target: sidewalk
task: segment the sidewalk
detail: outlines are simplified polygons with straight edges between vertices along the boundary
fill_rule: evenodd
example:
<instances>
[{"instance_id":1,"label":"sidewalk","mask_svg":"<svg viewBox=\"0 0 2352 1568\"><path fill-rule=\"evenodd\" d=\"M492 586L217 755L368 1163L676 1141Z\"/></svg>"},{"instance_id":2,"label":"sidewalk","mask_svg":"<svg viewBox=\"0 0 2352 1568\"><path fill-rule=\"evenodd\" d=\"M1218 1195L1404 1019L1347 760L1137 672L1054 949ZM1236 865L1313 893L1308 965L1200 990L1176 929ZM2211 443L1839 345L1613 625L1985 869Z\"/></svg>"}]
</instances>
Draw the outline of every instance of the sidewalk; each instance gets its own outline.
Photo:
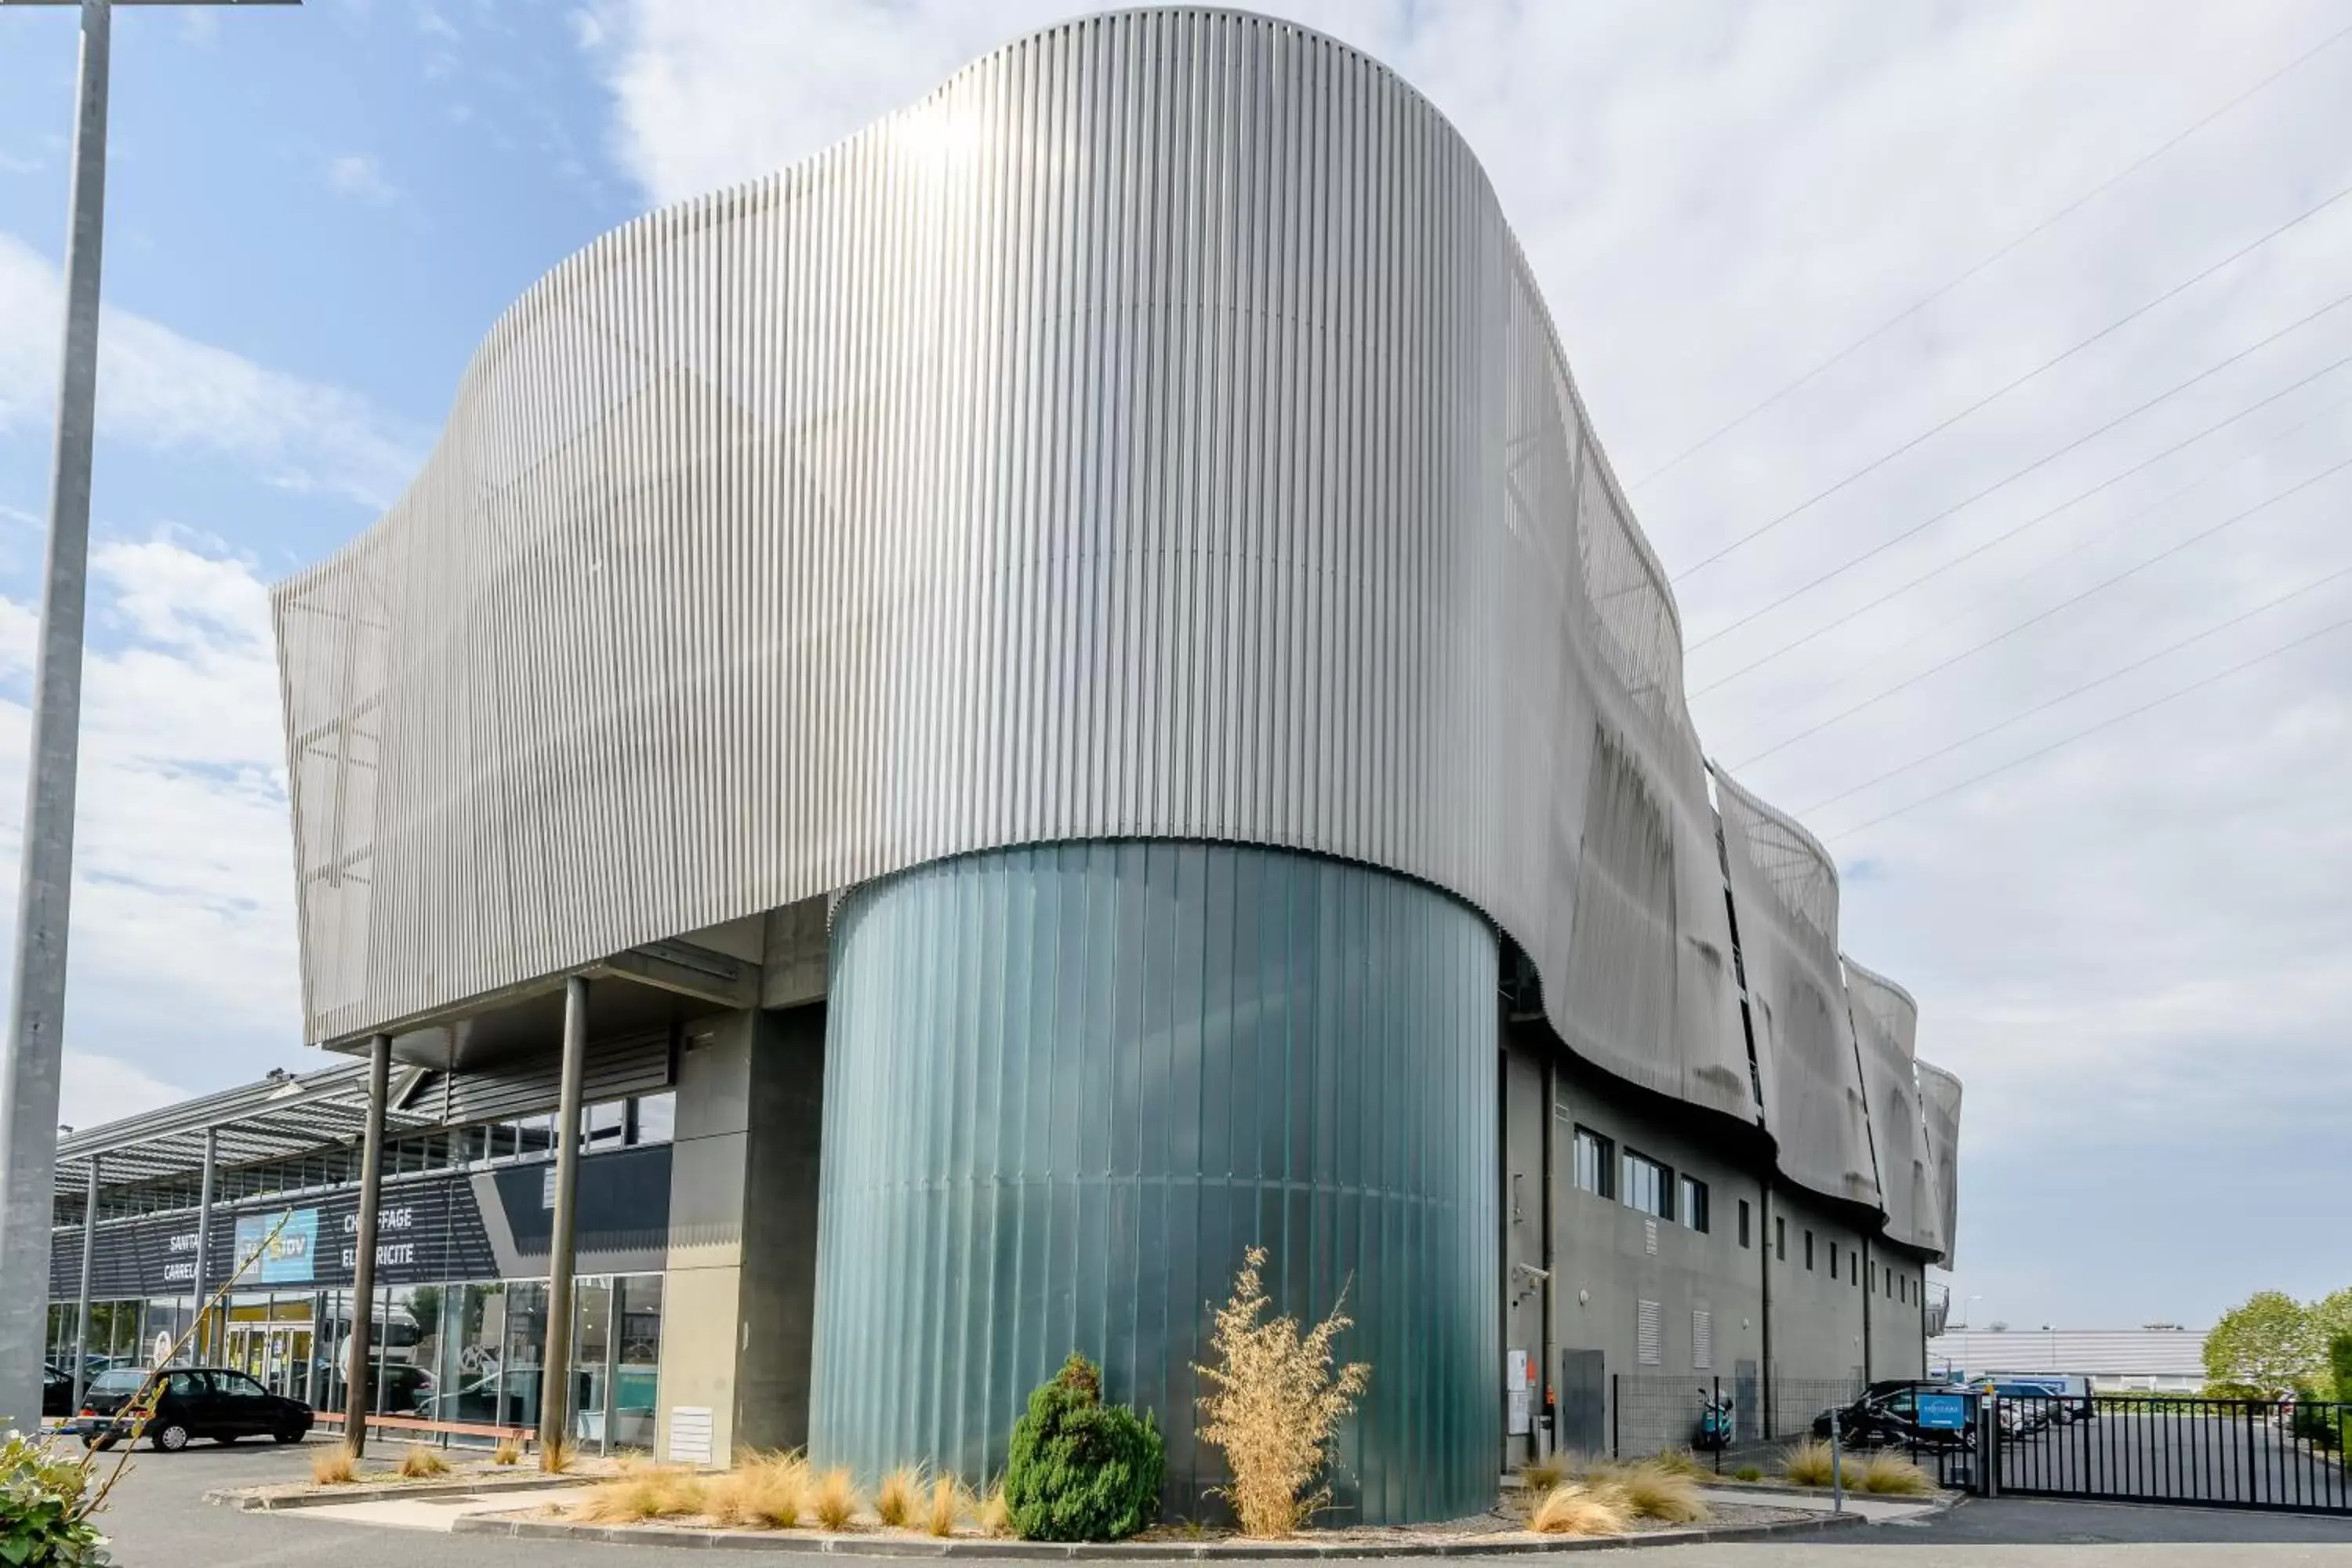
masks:
<instances>
[{"instance_id":1,"label":"sidewalk","mask_svg":"<svg viewBox=\"0 0 2352 1568\"><path fill-rule=\"evenodd\" d=\"M321 1505L278 1510L278 1517L383 1526L449 1533L455 1530L457 1521L469 1515L518 1509L576 1489L562 1483L542 1488L512 1487L481 1492Z\"/></svg>"},{"instance_id":2,"label":"sidewalk","mask_svg":"<svg viewBox=\"0 0 2352 1568\"><path fill-rule=\"evenodd\" d=\"M1767 1506L1829 1514L1833 1510L1832 1499L1826 1493L1783 1491L1762 1493L1753 1489L1708 1488L1702 1486L1698 1495L1712 1506ZM1949 1503L1937 1499L1918 1500L1858 1496L1850 1493L1843 1499L1843 1511L1867 1520L1872 1524L1902 1523L1922 1520L1941 1511Z\"/></svg>"}]
</instances>

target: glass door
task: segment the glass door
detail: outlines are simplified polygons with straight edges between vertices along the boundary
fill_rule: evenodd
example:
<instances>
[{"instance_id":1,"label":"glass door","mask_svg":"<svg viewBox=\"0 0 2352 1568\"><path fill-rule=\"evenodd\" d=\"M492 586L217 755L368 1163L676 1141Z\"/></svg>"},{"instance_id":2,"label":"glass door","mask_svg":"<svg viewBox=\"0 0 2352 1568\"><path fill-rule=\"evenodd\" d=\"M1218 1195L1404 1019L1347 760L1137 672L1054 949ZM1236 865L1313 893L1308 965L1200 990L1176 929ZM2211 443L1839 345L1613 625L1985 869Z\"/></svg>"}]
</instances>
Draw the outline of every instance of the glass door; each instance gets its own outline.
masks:
<instances>
[{"instance_id":1,"label":"glass door","mask_svg":"<svg viewBox=\"0 0 2352 1568\"><path fill-rule=\"evenodd\" d=\"M583 1445L593 1445L600 1453L610 1450L608 1395L610 1384L613 1285L609 1278L582 1278L575 1281L572 1384L572 1419L574 1437Z\"/></svg>"}]
</instances>

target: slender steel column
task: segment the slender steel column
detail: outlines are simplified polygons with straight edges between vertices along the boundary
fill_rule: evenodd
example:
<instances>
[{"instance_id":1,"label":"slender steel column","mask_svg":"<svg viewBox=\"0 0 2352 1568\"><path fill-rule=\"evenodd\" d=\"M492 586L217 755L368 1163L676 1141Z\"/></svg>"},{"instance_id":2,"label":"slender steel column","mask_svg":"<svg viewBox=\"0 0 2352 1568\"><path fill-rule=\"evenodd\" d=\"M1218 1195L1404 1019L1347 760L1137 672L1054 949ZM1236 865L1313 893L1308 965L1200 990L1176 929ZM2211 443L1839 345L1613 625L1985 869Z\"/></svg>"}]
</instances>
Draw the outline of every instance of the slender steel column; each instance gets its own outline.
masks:
<instances>
[{"instance_id":1,"label":"slender steel column","mask_svg":"<svg viewBox=\"0 0 2352 1568\"><path fill-rule=\"evenodd\" d=\"M192 1360L201 1364L218 1361L214 1341L221 1333L218 1313L209 1325L203 1320L209 1293L220 1283L209 1278L210 1226L215 1200L217 1161L217 1129L207 1127L205 1132L193 1279L197 1331L192 1342Z\"/></svg>"},{"instance_id":2,"label":"slender steel column","mask_svg":"<svg viewBox=\"0 0 2352 1568\"><path fill-rule=\"evenodd\" d=\"M95 1229L100 1178L100 1159L93 1154L88 1163L76 1325L72 1407L79 1412L86 1386L86 1374L89 1348L89 1327L93 1273Z\"/></svg>"},{"instance_id":3,"label":"slender steel column","mask_svg":"<svg viewBox=\"0 0 2352 1568\"><path fill-rule=\"evenodd\" d=\"M555 1187L549 1259L550 1280L542 1360L539 1439L542 1468L550 1466L556 1449L567 1441L571 1410L572 1282L576 1232L576 1189L587 1021L588 981L575 974L566 983L559 1108L556 1131Z\"/></svg>"},{"instance_id":4,"label":"slender steel column","mask_svg":"<svg viewBox=\"0 0 2352 1568\"><path fill-rule=\"evenodd\" d=\"M354 1458L364 1456L371 1394L370 1368L377 1226L391 1036L380 1033L372 1039L354 1260L351 1332L346 1341L346 1447Z\"/></svg>"},{"instance_id":5,"label":"slender steel column","mask_svg":"<svg viewBox=\"0 0 2352 1568\"><path fill-rule=\"evenodd\" d=\"M37 1426L46 1326L77 773L99 315L110 13L108 0L84 0L66 255L65 322L41 626L32 688L32 726L13 971L13 1003L0 1072L0 1425Z\"/></svg>"}]
</instances>

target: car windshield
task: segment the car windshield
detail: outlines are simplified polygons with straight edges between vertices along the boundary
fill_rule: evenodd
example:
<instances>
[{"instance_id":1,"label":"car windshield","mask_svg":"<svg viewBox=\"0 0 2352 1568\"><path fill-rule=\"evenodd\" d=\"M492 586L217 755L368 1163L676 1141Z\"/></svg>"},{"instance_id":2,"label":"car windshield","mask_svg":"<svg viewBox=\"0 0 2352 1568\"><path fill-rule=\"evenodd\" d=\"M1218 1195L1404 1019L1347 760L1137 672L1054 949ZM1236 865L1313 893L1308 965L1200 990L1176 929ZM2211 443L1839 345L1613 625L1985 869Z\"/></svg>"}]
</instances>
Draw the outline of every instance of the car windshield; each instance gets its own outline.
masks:
<instances>
[{"instance_id":1,"label":"car windshield","mask_svg":"<svg viewBox=\"0 0 2352 1568\"><path fill-rule=\"evenodd\" d=\"M100 1394L134 1394L145 1380L146 1374L143 1370L132 1369L103 1371L89 1386L90 1392Z\"/></svg>"}]
</instances>

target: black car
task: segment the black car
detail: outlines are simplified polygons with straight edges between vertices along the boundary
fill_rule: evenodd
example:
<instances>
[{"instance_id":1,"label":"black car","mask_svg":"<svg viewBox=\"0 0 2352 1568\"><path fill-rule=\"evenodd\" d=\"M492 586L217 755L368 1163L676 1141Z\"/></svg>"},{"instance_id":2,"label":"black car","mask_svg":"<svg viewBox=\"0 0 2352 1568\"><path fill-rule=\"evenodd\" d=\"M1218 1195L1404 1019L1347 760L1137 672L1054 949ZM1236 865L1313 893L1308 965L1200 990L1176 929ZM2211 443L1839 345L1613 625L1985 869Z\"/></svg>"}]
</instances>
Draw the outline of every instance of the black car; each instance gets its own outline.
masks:
<instances>
[{"instance_id":1,"label":"black car","mask_svg":"<svg viewBox=\"0 0 2352 1568\"><path fill-rule=\"evenodd\" d=\"M226 1443L247 1436L267 1436L281 1443L299 1442L310 1432L313 1412L306 1405L268 1393L251 1375L227 1368L174 1367L152 1372L126 1368L104 1372L89 1387L71 1427L89 1447L103 1447L133 1436L134 1419L129 1414L153 1383L160 1384L144 1432L156 1449L175 1452L198 1436Z\"/></svg>"},{"instance_id":2,"label":"black car","mask_svg":"<svg viewBox=\"0 0 2352 1568\"><path fill-rule=\"evenodd\" d=\"M1919 1393L1962 1393L1948 1384L1888 1382L1871 1384L1861 1396L1837 1411L1840 1441L1848 1447L1897 1447L1968 1448L1973 1446L1973 1434L1968 1431L1922 1427L1918 1425L1916 1402ZM1825 1439L1830 1436L1831 1412L1824 1410L1812 1421L1812 1436Z\"/></svg>"}]
</instances>

